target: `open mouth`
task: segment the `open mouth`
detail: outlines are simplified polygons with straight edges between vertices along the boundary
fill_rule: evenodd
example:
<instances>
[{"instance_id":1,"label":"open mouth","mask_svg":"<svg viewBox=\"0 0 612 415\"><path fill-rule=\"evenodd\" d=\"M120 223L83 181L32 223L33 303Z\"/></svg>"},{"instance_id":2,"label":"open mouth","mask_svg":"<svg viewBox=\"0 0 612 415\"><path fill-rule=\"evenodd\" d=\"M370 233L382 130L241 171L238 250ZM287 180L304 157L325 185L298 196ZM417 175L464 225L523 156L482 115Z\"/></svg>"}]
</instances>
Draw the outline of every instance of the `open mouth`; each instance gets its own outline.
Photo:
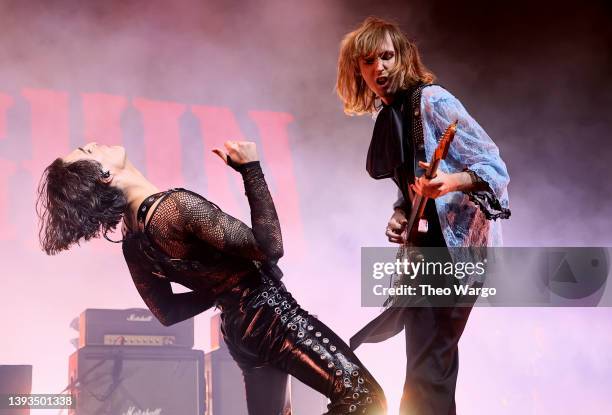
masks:
<instances>
[{"instance_id":1,"label":"open mouth","mask_svg":"<svg viewBox=\"0 0 612 415\"><path fill-rule=\"evenodd\" d=\"M383 76L376 78L376 83L381 86L386 84L388 82L388 78L389 77Z\"/></svg>"}]
</instances>

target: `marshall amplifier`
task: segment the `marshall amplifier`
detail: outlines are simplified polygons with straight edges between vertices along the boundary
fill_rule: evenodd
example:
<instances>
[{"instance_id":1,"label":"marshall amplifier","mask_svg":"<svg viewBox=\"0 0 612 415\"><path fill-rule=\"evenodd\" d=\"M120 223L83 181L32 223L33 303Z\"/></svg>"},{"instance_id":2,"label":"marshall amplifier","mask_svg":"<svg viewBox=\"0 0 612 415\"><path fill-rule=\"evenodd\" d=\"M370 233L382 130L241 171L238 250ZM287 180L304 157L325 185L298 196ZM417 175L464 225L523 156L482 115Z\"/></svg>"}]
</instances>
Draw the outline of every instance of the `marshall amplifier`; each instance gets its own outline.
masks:
<instances>
[{"instance_id":1,"label":"marshall amplifier","mask_svg":"<svg viewBox=\"0 0 612 415\"><path fill-rule=\"evenodd\" d=\"M81 313L78 320L79 336L78 347L98 345L152 346L176 346L188 348L192 348L194 344L194 319L189 319L168 327L162 325L149 310L137 308L123 310L101 309L87 309Z\"/></svg>"},{"instance_id":2,"label":"marshall amplifier","mask_svg":"<svg viewBox=\"0 0 612 415\"><path fill-rule=\"evenodd\" d=\"M204 355L202 351L177 348L106 346L89 346L79 349L69 357L69 390L76 398L76 409L70 410L69 415L203 415L205 410Z\"/></svg>"},{"instance_id":3,"label":"marshall amplifier","mask_svg":"<svg viewBox=\"0 0 612 415\"><path fill-rule=\"evenodd\" d=\"M32 365L0 365L0 395L26 395L31 393L32 381ZM30 409L26 408L8 408L0 408L0 415L30 415Z\"/></svg>"}]
</instances>

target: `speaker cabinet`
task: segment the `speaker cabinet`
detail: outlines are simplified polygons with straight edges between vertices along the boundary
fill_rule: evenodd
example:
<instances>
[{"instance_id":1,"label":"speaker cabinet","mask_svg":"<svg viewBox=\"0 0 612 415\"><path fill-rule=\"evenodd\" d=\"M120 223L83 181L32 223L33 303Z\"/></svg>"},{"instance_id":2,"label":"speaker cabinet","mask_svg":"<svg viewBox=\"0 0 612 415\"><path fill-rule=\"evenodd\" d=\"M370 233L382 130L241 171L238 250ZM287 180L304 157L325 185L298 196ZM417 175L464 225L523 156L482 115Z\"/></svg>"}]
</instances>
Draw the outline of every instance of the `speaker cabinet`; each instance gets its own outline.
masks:
<instances>
[{"instance_id":1,"label":"speaker cabinet","mask_svg":"<svg viewBox=\"0 0 612 415\"><path fill-rule=\"evenodd\" d=\"M238 366L231 356L224 342L222 347L206 354L205 360L206 364L206 415L247 415L246 395L244 383L242 374Z\"/></svg>"},{"instance_id":2,"label":"speaker cabinet","mask_svg":"<svg viewBox=\"0 0 612 415\"><path fill-rule=\"evenodd\" d=\"M32 365L0 365L0 394L31 394L32 378ZM21 409L0 409L0 415L30 415L30 410L25 408Z\"/></svg>"},{"instance_id":3,"label":"speaker cabinet","mask_svg":"<svg viewBox=\"0 0 612 415\"><path fill-rule=\"evenodd\" d=\"M114 346L88 346L78 350L71 355L69 361L69 380L71 384L71 392L76 395L76 408L70 411L69 415L162 415L166 414L179 415L203 415L205 410L204 355L202 351L176 348Z\"/></svg>"}]
</instances>

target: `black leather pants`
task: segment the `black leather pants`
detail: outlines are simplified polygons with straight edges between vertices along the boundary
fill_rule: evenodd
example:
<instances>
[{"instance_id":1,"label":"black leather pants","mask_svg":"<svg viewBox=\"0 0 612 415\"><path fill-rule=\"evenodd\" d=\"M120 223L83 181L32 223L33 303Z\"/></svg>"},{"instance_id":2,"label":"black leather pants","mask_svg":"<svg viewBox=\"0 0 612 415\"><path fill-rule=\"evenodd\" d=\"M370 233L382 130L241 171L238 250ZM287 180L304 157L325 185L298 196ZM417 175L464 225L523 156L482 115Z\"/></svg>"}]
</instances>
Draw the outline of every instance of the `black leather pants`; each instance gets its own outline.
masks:
<instances>
[{"instance_id":1,"label":"black leather pants","mask_svg":"<svg viewBox=\"0 0 612 415\"><path fill-rule=\"evenodd\" d=\"M263 275L260 286L245 289L240 298L234 304L222 306L222 330L230 352L243 372L246 386L249 415L285 415L290 413L286 407L284 399L286 383L277 371L291 375L329 398L328 414L359 414L380 415L386 413L386 402L382 389L346 344L331 330L300 307L281 282ZM265 377L274 383L275 392L266 387L266 397L258 399L258 393L264 393L259 383L264 377L259 375L262 371L267 373Z\"/></svg>"}]
</instances>

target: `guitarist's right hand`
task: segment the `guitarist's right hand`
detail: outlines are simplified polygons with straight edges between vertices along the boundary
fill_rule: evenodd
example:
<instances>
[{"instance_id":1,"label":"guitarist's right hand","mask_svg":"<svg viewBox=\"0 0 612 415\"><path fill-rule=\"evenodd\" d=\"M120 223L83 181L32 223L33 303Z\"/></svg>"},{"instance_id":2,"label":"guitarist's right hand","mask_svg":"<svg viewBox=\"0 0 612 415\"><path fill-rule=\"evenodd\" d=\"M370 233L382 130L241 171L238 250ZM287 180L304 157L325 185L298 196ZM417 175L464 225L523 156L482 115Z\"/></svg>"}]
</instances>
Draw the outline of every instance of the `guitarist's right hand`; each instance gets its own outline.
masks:
<instances>
[{"instance_id":1,"label":"guitarist's right hand","mask_svg":"<svg viewBox=\"0 0 612 415\"><path fill-rule=\"evenodd\" d=\"M401 244L405 242L402 236L403 231L407 224L407 221L405 213L401 208L395 208L394 212L389 221L385 233L388 238L389 242Z\"/></svg>"}]
</instances>

